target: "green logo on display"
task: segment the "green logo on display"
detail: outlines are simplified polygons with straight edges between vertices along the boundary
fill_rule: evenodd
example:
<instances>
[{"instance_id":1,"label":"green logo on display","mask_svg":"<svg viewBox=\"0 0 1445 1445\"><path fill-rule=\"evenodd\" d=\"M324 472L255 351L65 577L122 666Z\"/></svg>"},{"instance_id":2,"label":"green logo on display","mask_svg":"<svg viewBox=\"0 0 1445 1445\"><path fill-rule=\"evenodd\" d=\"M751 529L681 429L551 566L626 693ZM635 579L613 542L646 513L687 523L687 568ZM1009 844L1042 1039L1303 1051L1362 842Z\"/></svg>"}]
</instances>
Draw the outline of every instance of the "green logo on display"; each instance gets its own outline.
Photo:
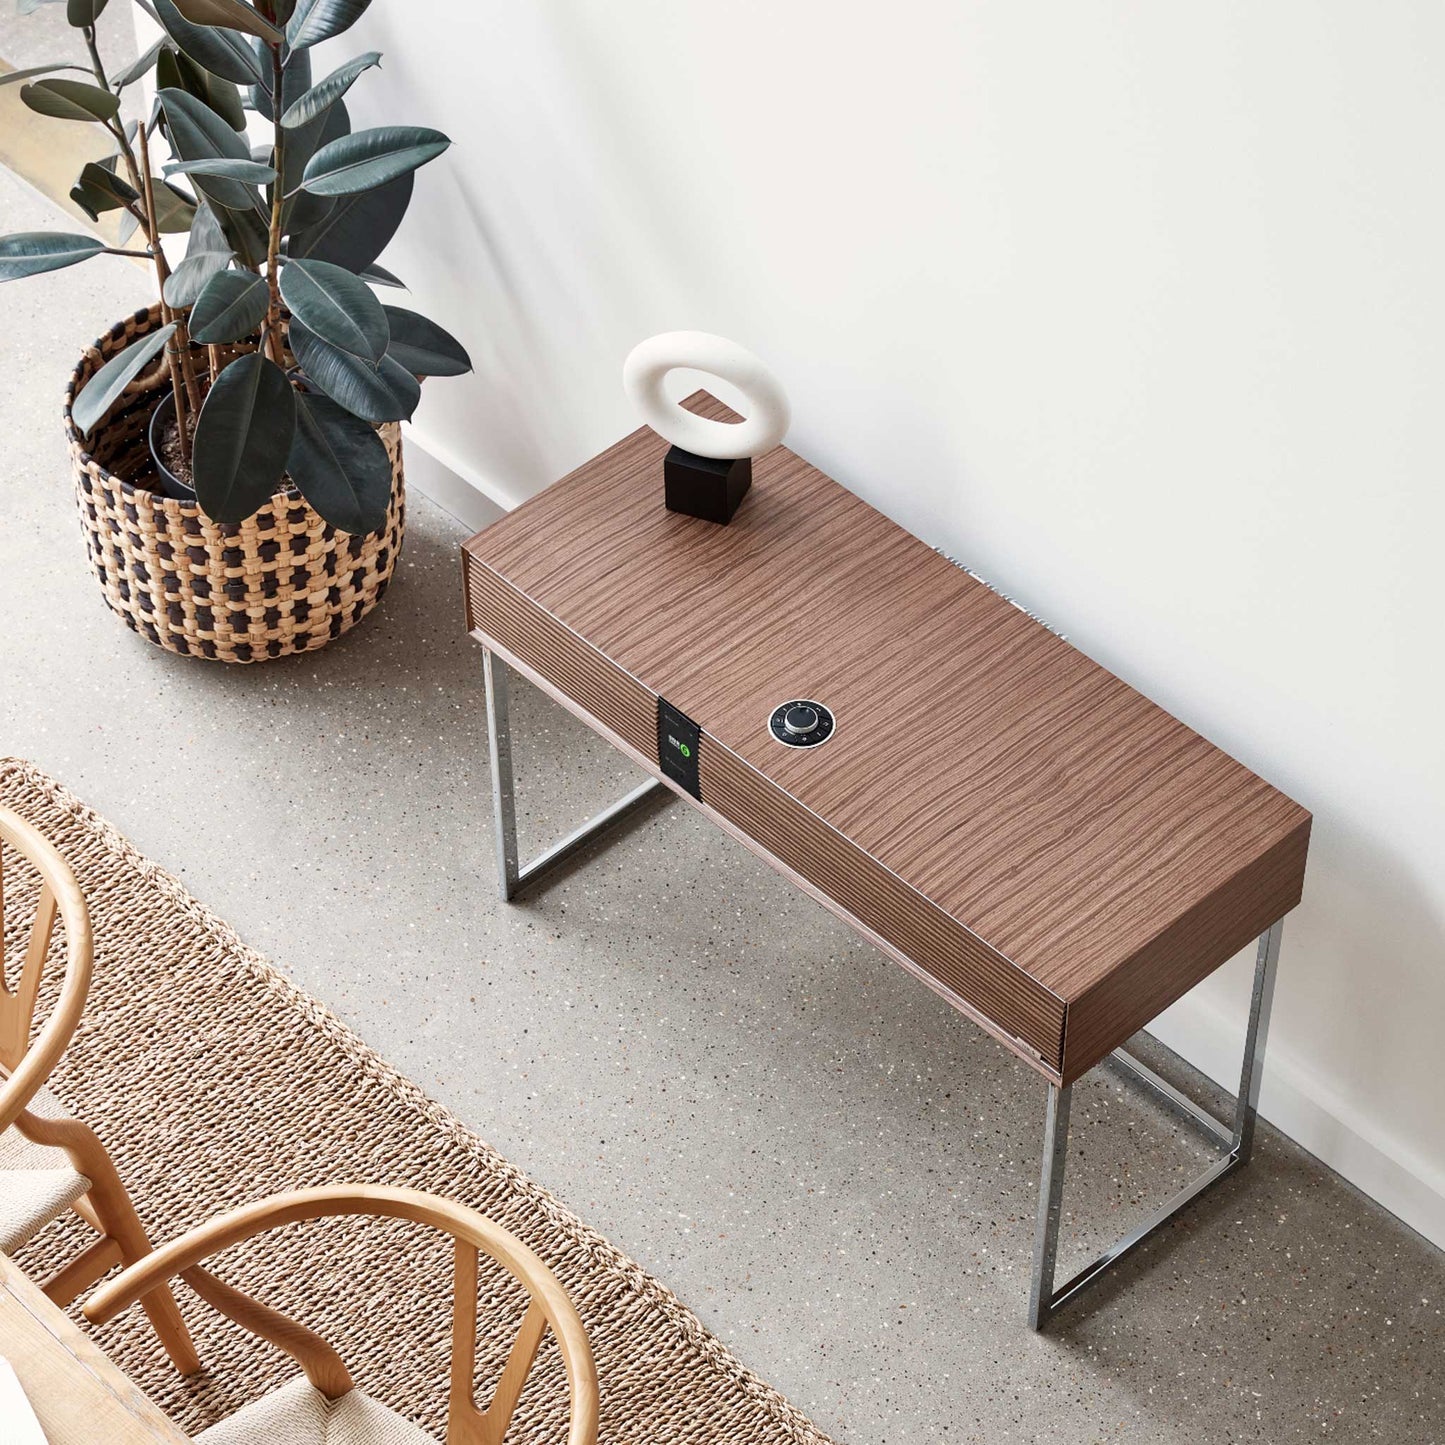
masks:
<instances>
[{"instance_id":1,"label":"green logo on display","mask_svg":"<svg viewBox=\"0 0 1445 1445\"><path fill-rule=\"evenodd\" d=\"M684 758L689 758L691 755L691 751L687 744L683 743L679 743L678 746L681 753Z\"/></svg>"}]
</instances>

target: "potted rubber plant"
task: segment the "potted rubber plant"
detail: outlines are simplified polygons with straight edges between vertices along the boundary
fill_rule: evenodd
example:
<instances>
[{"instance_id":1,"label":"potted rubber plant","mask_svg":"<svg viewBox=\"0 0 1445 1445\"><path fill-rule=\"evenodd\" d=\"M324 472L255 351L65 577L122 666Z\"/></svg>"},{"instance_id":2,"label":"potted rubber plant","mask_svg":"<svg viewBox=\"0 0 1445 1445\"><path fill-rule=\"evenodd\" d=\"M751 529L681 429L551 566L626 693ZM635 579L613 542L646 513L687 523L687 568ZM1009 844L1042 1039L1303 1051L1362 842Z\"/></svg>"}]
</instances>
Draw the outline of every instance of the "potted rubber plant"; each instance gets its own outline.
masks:
<instances>
[{"instance_id":1,"label":"potted rubber plant","mask_svg":"<svg viewBox=\"0 0 1445 1445\"><path fill-rule=\"evenodd\" d=\"M108 0L54 0L84 43L84 57L6 74L28 107L44 115L105 129L114 153L83 168L70 197L93 220L117 211L120 227L113 245L94 234L35 232L0 237L0 281L29 277L108 253L141 256L153 266L160 296L153 306L113 326L81 357L65 396L65 415L82 523L106 600L131 626L170 651L245 663L318 647L350 628L376 604L392 574L405 526L400 424L417 406L422 378L469 371L467 352L444 329L410 309L381 303L373 288L403 285L376 262L405 215L417 171L451 144L435 129L393 125L352 132L344 96L381 56L363 53L318 79L312 75L311 47L351 27L370 0L137 0L163 33L141 58L111 75L96 46L96 20ZM121 119L124 93L154 69L156 100L144 122Z\"/></svg>"}]
</instances>

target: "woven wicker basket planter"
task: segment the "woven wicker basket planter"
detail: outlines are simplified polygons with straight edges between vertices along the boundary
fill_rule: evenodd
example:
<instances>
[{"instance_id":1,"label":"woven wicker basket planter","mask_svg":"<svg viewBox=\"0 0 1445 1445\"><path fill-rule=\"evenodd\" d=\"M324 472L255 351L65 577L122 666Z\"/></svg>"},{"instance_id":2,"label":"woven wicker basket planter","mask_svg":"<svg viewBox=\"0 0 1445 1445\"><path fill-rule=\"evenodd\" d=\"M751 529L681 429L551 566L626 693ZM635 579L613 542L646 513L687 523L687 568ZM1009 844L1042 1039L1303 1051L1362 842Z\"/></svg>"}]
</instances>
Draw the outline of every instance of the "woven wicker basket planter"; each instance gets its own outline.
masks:
<instances>
[{"instance_id":1,"label":"woven wicker basket planter","mask_svg":"<svg viewBox=\"0 0 1445 1445\"><path fill-rule=\"evenodd\" d=\"M322 647L354 626L382 599L403 540L405 500L399 424L389 422L378 429L391 459L394 483L386 524L367 536L353 536L330 527L295 491L281 492L243 524L218 524L205 517L196 504L174 500L147 488L156 475L145 431L151 413L170 385L162 374L141 377L87 441L71 421L71 401L105 360L161 323L158 305L122 321L87 350L68 382L64 412L82 525L90 557L109 606L135 630L171 652L220 661L250 663ZM197 348L194 355L204 369L205 350ZM228 359L245 348L222 348Z\"/></svg>"}]
</instances>

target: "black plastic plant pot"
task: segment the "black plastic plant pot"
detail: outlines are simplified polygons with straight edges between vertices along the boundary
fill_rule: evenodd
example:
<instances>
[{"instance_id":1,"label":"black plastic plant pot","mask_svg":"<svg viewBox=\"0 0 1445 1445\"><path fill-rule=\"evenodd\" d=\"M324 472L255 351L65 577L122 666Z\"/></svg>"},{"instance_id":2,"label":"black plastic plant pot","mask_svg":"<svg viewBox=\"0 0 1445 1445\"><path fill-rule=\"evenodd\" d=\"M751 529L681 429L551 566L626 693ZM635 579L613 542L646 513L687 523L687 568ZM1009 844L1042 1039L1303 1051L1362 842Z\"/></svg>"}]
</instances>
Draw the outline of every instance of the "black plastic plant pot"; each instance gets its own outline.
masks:
<instances>
[{"instance_id":1,"label":"black plastic plant pot","mask_svg":"<svg viewBox=\"0 0 1445 1445\"><path fill-rule=\"evenodd\" d=\"M148 424L147 433L151 455L156 469L158 484L157 490L174 499L186 502L196 502L196 495L194 489L171 472L164 461L160 444L165 427L173 424L175 415L175 398L173 392L168 391L153 411Z\"/></svg>"}]
</instances>

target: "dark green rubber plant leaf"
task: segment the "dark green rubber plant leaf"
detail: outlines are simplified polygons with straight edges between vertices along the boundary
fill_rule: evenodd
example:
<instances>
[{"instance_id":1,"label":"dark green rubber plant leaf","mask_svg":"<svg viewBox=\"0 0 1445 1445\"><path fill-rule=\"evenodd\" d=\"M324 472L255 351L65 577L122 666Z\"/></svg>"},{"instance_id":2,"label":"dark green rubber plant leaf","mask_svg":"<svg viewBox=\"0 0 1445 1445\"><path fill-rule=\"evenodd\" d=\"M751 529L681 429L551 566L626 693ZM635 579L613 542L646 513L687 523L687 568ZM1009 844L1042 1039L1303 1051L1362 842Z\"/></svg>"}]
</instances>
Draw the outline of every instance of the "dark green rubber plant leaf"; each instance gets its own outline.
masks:
<instances>
[{"instance_id":1,"label":"dark green rubber plant leaf","mask_svg":"<svg viewBox=\"0 0 1445 1445\"><path fill-rule=\"evenodd\" d=\"M296 394L296 427L286 468L293 482L320 516L337 529L357 536L378 530L386 519L392 488L391 463L385 447L373 426L349 412L326 396L302 391Z\"/></svg>"},{"instance_id":2,"label":"dark green rubber plant leaf","mask_svg":"<svg viewBox=\"0 0 1445 1445\"><path fill-rule=\"evenodd\" d=\"M357 273L361 279L373 285L380 285L400 289L409 289L403 281L393 273L373 262Z\"/></svg>"},{"instance_id":3,"label":"dark green rubber plant leaf","mask_svg":"<svg viewBox=\"0 0 1445 1445\"><path fill-rule=\"evenodd\" d=\"M173 323L146 335L105 363L91 378L72 405L70 417L83 435L88 435L114 404L129 384L163 348L175 330Z\"/></svg>"},{"instance_id":4,"label":"dark green rubber plant leaf","mask_svg":"<svg viewBox=\"0 0 1445 1445\"><path fill-rule=\"evenodd\" d=\"M459 375L471 371L472 367L468 354L458 341L441 327L427 318L411 310L385 305L383 311L389 326L390 338L386 354L417 377Z\"/></svg>"},{"instance_id":5,"label":"dark green rubber plant leaf","mask_svg":"<svg viewBox=\"0 0 1445 1445\"><path fill-rule=\"evenodd\" d=\"M93 122L113 120L119 111L119 98L109 91L91 83L60 78L43 80L22 86L21 99L32 111L55 118Z\"/></svg>"},{"instance_id":6,"label":"dark green rubber plant leaf","mask_svg":"<svg viewBox=\"0 0 1445 1445\"><path fill-rule=\"evenodd\" d=\"M214 275L228 267L234 255L214 211L204 201L197 209L191 228L185 257L166 280L163 293L166 303L177 310L192 306L206 283Z\"/></svg>"},{"instance_id":7,"label":"dark green rubber plant leaf","mask_svg":"<svg viewBox=\"0 0 1445 1445\"><path fill-rule=\"evenodd\" d=\"M166 175L182 174L229 178L259 185L272 183L277 177L273 167L254 160L239 160L227 157L169 163L165 168Z\"/></svg>"},{"instance_id":8,"label":"dark green rubber plant leaf","mask_svg":"<svg viewBox=\"0 0 1445 1445\"><path fill-rule=\"evenodd\" d=\"M117 91L141 78L155 66L161 52L168 45L167 38L163 36L152 44L146 52L110 79Z\"/></svg>"},{"instance_id":9,"label":"dark green rubber plant leaf","mask_svg":"<svg viewBox=\"0 0 1445 1445\"><path fill-rule=\"evenodd\" d=\"M83 168L76 184L70 191L71 199L95 221L101 213L121 208L140 199L135 189L104 165L90 161Z\"/></svg>"},{"instance_id":10,"label":"dark green rubber plant leaf","mask_svg":"<svg viewBox=\"0 0 1445 1445\"><path fill-rule=\"evenodd\" d=\"M375 365L387 351L389 331L385 311L365 283L346 269L323 261L292 259L282 268L279 281L281 296L295 319L308 331L321 340Z\"/></svg>"},{"instance_id":11,"label":"dark green rubber plant leaf","mask_svg":"<svg viewBox=\"0 0 1445 1445\"><path fill-rule=\"evenodd\" d=\"M67 0L67 21L72 27L81 28L93 26L109 0Z\"/></svg>"},{"instance_id":12,"label":"dark green rubber plant leaf","mask_svg":"<svg viewBox=\"0 0 1445 1445\"><path fill-rule=\"evenodd\" d=\"M239 85L270 85L270 63L263 63L248 40L234 29L193 24L181 14L172 0L155 0L155 15L173 42L195 62L214 75Z\"/></svg>"},{"instance_id":13,"label":"dark green rubber plant leaf","mask_svg":"<svg viewBox=\"0 0 1445 1445\"><path fill-rule=\"evenodd\" d=\"M300 50L341 33L350 27L367 9L370 0L297 0L286 30L287 43L295 50Z\"/></svg>"},{"instance_id":14,"label":"dark green rubber plant leaf","mask_svg":"<svg viewBox=\"0 0 1445 1445\"><path fill-rule=\"evenodd\" d=\"M164 288L164 297L168 305L177 309L184 309L193 305L208 281L217 274L227 269L234 255L227 249L220 251L205 251L189 253L167 279Z\"/></svg>"},{"instance_id":15,"label":"dark green rubber plant leaf","mask_svg":"<svg viewBox=\"0 0 1445 1445\"><path fill-rule=\"evenodd\" d=\"M219 123L219 117L199 98L179 88L169 87L159 90L158 99L164 109L173 144L180 152L180 160L195 160L217 158L250 160L250 150L246 139L227 125Z\"/></svg>"},{"instance_id":16,"label":"dark green rubber plant leaf","mask_svg":"<svg viewBox=\"0 0 1445 1445\"><path fill-rule=\"evenodd\" d=\"M245 128L245 115L239 90L235 84L210 72L182 52L167 47L158 58L156 80L157 90L172 88L181 89L205 103L234 130L242 133Z\"/></svg>"},{"instance_id":17,"label":"dark green rubber plant leaf","mask_svg":"<svg viewBox=\"0 0 1445 1445\"><path fill-rule=\"evenodd\" d=\"M185 233L190 229L196 210L196 204L167 183L153 180L152 194L155 205L157 227L163 233Z\"/></svg>"},{"instance_id":18,"label":"dark green rubber plant leaf","mask_svg":"<svg viewBox=\"0 0 1445 1445\"><path fill-rule=\"evenodd\" d=\"M339 100L313 122L288 133L285 139L284 154L286 175L290 184L282 187L289 195L283 207L283 230L289 236L317 225L341 202L338 198L312 195L297 188L306 163L318 147L350 133L350 118L345 103ZM299 52L303 57L310 52Z\"/></svg>"},{"instance_id":19,"label":"dark green rubber plant leaf","mask_svg":"<svg viewBox=\"0 0 1445 1445\"><path fill-rule=\"evenodd\" d=\"M188 22L200 26L225 28L253 35L273 45L281 43L285 34L243 0L175 0L175 7Z\"/></svg>"},{"instance_id":20,"label":"dark green rubber plant leaf","mask_svg":"<svg viewBox=\"0 0 1445 1445\"><path fill-rule=\"evenodd\" d=\"M183 161L214 159L251 160L247 142L204 102L180 89L167 88L160 91L158 97L164 109L171 147ZM197 176L194 181L197 190L214 203L234 211L258 210L261 205L259 191L244 182L216 176Z\"/></svg>"},{"instance_id":21,"label":"dark green rubber plant leaf","mask_svg":"<svg viewBox=\"0 0 1445 1445\"><path fill-rule=\"evenodd\" d=\"M214 274L204 286L195 302L189 318L190 335L195 341L208 345L236 342L250 336L260 325L266 313L269 296L267 283L262 277L248 271L225 270Z\"/></svg>"},{"instance_id":22,"label":"dark green rubber plant leaf","mask_svg":"<svg viewBox=\"0 0 1445 1445\"><path fill-rule=\"evenodd\" d=\"M70 189L69 196L75 206L93 222L97 222L103 213L119 208L120 204L104 193L77 181Z\"/></svg>"},{"instance_id":23,"label":"dark green rubber plant leaf","mask_svg":"<svg viewBox=\"0 0 1445 1445\"><path fill-rule=\"evenodd\" d=\"M411 172L444 152L452 142L441 132L425 127L389 126L368 129L347 136L321 147L307 164L303 176L303 186L314 195L341 195L370 190Z\"/></svg>"},{"instance_id":24,"label":"dark green rubber plant leaf","mask_svg":"<svg viewBox=\"0 0 1445 1445\"><path fill-rule=\"evenodd\" d=\"M250 41L256 65L262 73L262 78L250 88L253 108L266 120L274 122L275 116L271 88L274 82L270 49L262 41ZM282 75L282 110L301 97L311 85L311 60L309 52L291 52L284 61Z\"/></svg>"},{"instance_id":25,"label":"dark green rubber plant leaf","mask_svg":"<svg viewBox=\"0 0 1445 1445\"><path fill-rule=\"evenodd\" d=\"M26 81L35 76L48 74L60 70L73 70L90 74L86 67L71 63L51 63L7 72L0 76L0 87Z\"/></svg>"},{"instance_id":26,"label":"dark green rubber plant leaf","mask_svg":"<svg viewBox=\"0 0 1445 1445\"><path fill-rule=\"evenodd\" d=\"M368 52L340 67L308 90L285 109L280 124L287 129L295 129L319 118L338 100L342 98L358 76L368 68L378 65L381 57L379 52Z\"/></svg>"},{"instance_id":27,"label":"dark green rubber plant leaf","mask_svg":"<svg viewBox=\"0 0 1445 1445\"><path fill-rule=\"evenodd\" d=\"M281 480L295 431L295 394L284 372L259 351L242 356L223 369L206 396L195 431L192 456L193 479L198 502L208 516L218 522L242 522L273 496Z\"/></svg>"},{"instance_id":28,"label":"dark green rubber plant leaf","mask_svg":"<svg viewBox=\"0 0 1445 1445\"><path fill-rule=\"evenodd\" d=\"M180 68L182 53L168 47L157 59L156 90L175 89L189 90L185 75Z\"/></svg>"},{"instance_id":29,"label":"dark green rubber plant leaf","mask_svg":"<svg viewBox=\"0 0 1445 1445\"><path fill-rule=\"evenodd\" d=\"M301 189L305 167L319 148L329 140L340 138L349 132L349 120L343 104L338 104L301 127L278 133L283 139L283 194L290 198L287 204L293 212L298 205L307 204L321 206L330 202L331 197L313 197Z\"/></svg>"},{"instance_id":30,"label":"dark green rubber plant leaf","mask_svg":"<svg viewBox=\"0 0 1445 1445\"><path fill-rule=\"evenodd\" d=\"M350 133L350 120L343 102L338 101L305 124L276 133L284 141L281 189L286 199L283 211L283 229L287 234L319 219L333 203L330 197L312 197L300 188L306 164L321 145ZM283 113L310 90L311 70L310 51L291 51L283 70L280 109ZM252 96L258 112L270 119L274 113L271 95L256 88Z\"/></svg>"},{"instance_id":31,"label":"dark green rubber plant leaf","mask_svg":"<svg viewBox=\"0 0 1445 1445\"><path fill-rule=\"evenodd\" d=\"M337 199L329 213L314 225L292 237L289 252L293 258L326 260L359 274L375 262L397 231L410 203L414 187L415 174L409 173L382 187Z\"/></svg>"},{"instance_id":32,"label":"dark green rubber plant leaf","mask_svg":"<svg viewBox=\"0 0 1445 1445\"><path fill-rule=\"evenodd\" d=\"M235 131L244 134L246 127L246 115L240 89L232 83L194 67L197 71L194 91ZM188 66L194 64L187 61Z\"/></svg>"},{"instance_id":33,"label":"dark green rubber plant leaf","mask_svg":"<svg viewBox=\"0 0 1445 1445\"><path fill-rule=\"evenodd\" d=\"M312 385L353 414L371 423L409 419L420 399L420 386L415 377L387 356L376 367L317 338L293 319L289 333L290 345L304 375Z\"/></svg>"},{"instance_id":34,"label":"dark green rubber plant leaf","mask_svg":"<svg viewBox=\"0 0 1445 1445\"><path fill-rule=\"evenodd\" d=\"M297 192L283 206L283 232L290 233L307 228L322 221L330 210L333 203L332 198L311 196L304 192Z\"/></svg>"},{"instance_id":35,"label":"dark green rubber plant leaf","mask_svg":"<svg viewBox=\"0 0 1445 1445\"><path fill-rule=\"evenodd\" d=\"M105 250L105 243L94 236L72 233L50 232L23 232L0 237L0 282L18 279L62 268L87 259Z\"/></svg>"},{"instance_id":36,"label":"dark green rubber plant leaf","mask_svg":"<svg viewBox=\"0 0 1445 1445\"><path fill-rule=\"evenodd\" d=\"M198 206L187 249L187 257L200 252L229 250L229 246L220 216L207 203L203 202Z\"/></svg>"},{"instance_id":37,"label":"dark green rubber plant leaf","mask_svg":"<svg viewBox=\"0 0 1445 1445\"><path fill-rule=\"evenodd\" d=\"M221 208L217 211L217 217L236 256L251 269L256 269L266 262L268 249L268 237L266 225L259 214L253 211L232 211Z\"/></svg>"}]
</instances>

